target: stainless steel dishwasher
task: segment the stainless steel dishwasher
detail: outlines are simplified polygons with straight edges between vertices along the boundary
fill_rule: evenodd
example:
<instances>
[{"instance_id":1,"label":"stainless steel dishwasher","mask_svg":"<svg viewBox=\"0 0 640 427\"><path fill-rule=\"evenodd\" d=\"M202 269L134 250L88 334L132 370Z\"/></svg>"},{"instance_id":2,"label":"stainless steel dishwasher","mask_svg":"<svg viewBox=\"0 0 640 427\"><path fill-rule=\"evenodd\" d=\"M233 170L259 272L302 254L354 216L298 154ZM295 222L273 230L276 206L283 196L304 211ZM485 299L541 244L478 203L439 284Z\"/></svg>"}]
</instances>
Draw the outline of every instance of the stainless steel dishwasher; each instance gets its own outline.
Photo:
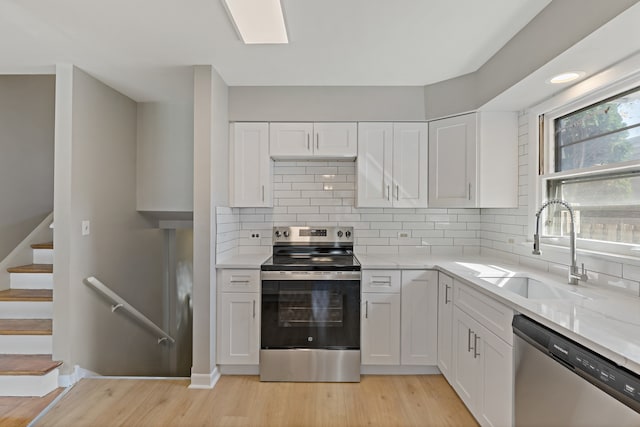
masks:
<instances>
[{"instance_id":1,"label":"stainless steel dishwasher","mask_svg":"<svg viewBox=\"0 0 640 427\"><path fill-rule=\"evenodd\" d=\"M515 336L515 423L516 427L573 426L614 427L640 426L640 376L617 365L600 355L522 315L516 315L513 321L513 329Z\"/></svg>"}]
</instances>

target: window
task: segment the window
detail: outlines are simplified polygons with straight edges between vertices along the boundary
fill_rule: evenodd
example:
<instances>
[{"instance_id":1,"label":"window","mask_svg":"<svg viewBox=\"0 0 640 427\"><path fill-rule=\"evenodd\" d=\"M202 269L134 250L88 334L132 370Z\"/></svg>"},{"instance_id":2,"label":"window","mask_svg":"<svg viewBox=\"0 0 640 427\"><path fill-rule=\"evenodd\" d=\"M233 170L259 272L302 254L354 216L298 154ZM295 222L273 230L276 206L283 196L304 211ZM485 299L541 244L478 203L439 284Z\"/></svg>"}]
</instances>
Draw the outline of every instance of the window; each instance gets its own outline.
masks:
<instances>
[{"instance_id":1,"label":"window","mask_svg":"<svg viewBox=\"0 0 640 427\"><path fill-rule=\"evenodd\" d=\"M640 86L572 111L558 111L544 116L544 124L548 131L545 143L546 155L544 164L551 165L551 171L541 171L543 199L564 199L573 206L576 213L576 236L585 243L591 242L595 249L603 249L602 244L609 245L605 250L610 251L615 244L614 252L627 251L640 245ZM544 224L543 234L552 237L567 236L569 231L568 213L561 205L552 205L548 211Z\"/></svg>"}]
</instances>

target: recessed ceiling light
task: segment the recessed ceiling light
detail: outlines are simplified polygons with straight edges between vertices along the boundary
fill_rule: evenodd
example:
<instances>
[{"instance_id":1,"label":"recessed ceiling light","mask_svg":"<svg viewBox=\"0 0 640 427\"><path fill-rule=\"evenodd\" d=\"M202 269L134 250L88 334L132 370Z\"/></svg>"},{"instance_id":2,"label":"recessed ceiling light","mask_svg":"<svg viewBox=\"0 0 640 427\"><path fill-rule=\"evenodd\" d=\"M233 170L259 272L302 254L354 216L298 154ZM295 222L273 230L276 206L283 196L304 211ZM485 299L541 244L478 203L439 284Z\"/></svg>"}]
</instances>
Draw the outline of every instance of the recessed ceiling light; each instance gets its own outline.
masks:
<instances>
[{"instance_id":1,"label":"recessed ceiling light","mask_svg":"<svg viewBox=\"0 0 640 427\"><path fill-rule=\"evenodd\" d=\"M554 84L561 84L570 82L575 80L585 75L585 73L580 71L571 71L569 72L565 72L552 77L546 82Z\"/></svg>"},{"instance_id":2,"label":"recessed ceiling light","mask_svg":"<svg viewBox=\"0 0 640 427\"><path fill-rule=\"evenodd\" d=\"M246 44L281 44L288 43L288 39L280 0L221 0L226 8L232 22L242 41Z\"/></svg>"}]
</instances>

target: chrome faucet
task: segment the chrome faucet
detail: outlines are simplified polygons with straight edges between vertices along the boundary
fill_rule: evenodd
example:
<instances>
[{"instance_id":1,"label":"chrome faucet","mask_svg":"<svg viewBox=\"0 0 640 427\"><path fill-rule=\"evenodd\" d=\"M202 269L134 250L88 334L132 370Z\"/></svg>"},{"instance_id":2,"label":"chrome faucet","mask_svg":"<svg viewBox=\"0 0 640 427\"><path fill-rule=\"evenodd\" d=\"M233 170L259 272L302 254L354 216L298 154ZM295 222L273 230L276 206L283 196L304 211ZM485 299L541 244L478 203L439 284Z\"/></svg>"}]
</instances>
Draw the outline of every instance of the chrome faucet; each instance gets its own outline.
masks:
<instances>
[{"instance_id":1,"label":"chrome faucet","mask_svg":"<svg viewBox=\"0 0 640 427\"><path fill-rule=\"evenodd\" d=\"M577 265L576 246L575 217L573 209L568 202L560 199L552 199L543 203L536 214L536 228L534 236L533 255L540 255L540 240L539 235L540 217L543 210L552 204L560 204L568 209L570 216L570 234L569 238L570 242L570 249L571 263L568 276L570 285L578 285L578 280L588 281L588 276L583 263L581 272Z\"/></svg>"}]
</instances>

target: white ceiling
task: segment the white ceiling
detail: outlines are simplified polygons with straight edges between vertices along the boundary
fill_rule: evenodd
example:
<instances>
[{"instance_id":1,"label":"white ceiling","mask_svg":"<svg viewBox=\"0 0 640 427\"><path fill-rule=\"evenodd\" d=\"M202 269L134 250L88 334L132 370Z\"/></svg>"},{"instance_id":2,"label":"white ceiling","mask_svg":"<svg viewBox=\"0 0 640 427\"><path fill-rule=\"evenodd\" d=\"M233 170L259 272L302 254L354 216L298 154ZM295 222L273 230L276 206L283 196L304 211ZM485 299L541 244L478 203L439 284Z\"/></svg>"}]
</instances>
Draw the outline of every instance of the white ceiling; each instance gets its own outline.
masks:
<instances>
[{"instance_id":1,"label":"white ceiling","mask_svg":"<svg viewBox=\"0 0 640 427\"><path fill-rule=\"evenodd\" d=\"M0 73L52 72L54 63L73 63L138 101L148 101L191 95L190 65L211 63L230 86L247 85L425 85L475 71L548 4L547 0L282 0L290 43L286 45L245 45L240 42L219 0L0 0Z\"/></svg>"}]
</instances>

